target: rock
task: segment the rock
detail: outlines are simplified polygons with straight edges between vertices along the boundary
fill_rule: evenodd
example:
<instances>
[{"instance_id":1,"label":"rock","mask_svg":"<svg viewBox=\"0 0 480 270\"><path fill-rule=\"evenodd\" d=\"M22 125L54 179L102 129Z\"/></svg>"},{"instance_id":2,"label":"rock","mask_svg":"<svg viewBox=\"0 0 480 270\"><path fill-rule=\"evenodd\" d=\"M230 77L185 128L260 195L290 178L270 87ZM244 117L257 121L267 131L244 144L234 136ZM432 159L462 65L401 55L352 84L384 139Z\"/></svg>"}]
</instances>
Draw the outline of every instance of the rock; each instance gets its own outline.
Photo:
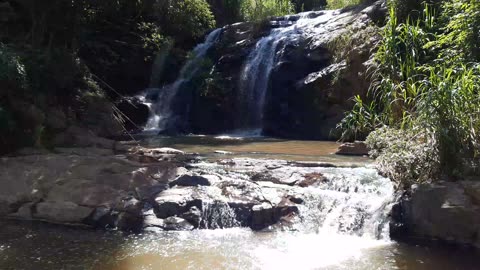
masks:
<instances>
[{"instance_id":1,"label":"rock","mask_svg":"<svg viewBox=\"0 0 480 270\"><path fill-rule=\"evenodd\" d=\"M64 132L57 135L53 140L53 145L60 147L93 147L107 149L114 149L115 141L96 136L93 132L83 128L75 126L71 126Z\"/></svg>"},{"instance_id":2,"label":"rock","mask_svg":"<svg viewBox=\"0 0 480 270\"><path fill-rule=\"evenodd\" d=\"M277 184L292 185L294 185L296 181L295 179L291 178L280 178L272 176L272 174L270 172L266 171L264 172L262 172L254 174L251 178L252 181L257 182L269 182Z\"/></svg>"},{"instance_id":3,"label":"rock","mask_svg":"<svg viewBox=\"0 0 480 270\"><path fill-rule=\"evenodd\" d=\"M186 231L193 230L194 228L194 226L184 219L183 218L175 217L171 217L164 219L164 222L163 229L168 231L172 230L179 231Z\"/></svg>"},{"instance_id":4,"label":"rock","mask_svg":"<svg viewBox=\"0 0 480 270\"><path fill-rule=\"evenodd\" d=\"M255 230L260 230L265 228L275 223L274 210L271 204L265 203L261 203L263 204L253 206L252 209L252 221L251 228Z\"/></svg>"},{"instance_id":5,"label":"rock","mask_svg":"<svg viewBox=\"0 0 480 270\"><path fill-rule=\"evenodd\" d=\"M117 228L123 231L125 231L140 232L143 227L144 223L144 221L143 217L137 214L135 214L127 212L123 212L119 214L116 225Z\"/></svg>"},{"instance_id":6,"label":"rock","mask_svg":"<svg viewBox=\"0 0 480 270\"><path fill-rule=\"evenodd\" d=\"M114 213L113 213L111 208L103 206L99 206L101 207L97 207L89 218L85 223L98 228L115 228L117 221L118 216Z\"/></svg>"},{"instance_id":7,"label":"rock","mask_svg":"<svg viewBox=\"0 0 480 270\"><path fill-rule=\"evenodd\" d=\"M10 217L27 220L31 220L33 218L33 214L32 208L33 210L35 206L36 205L32 203L28 203L24 205L23 205L19 208L17 212L14 213L9 215L9 217Z\"/></svg>"},{"instance_id":8,"label":"rock","mask_svg":"<svg viewBox=\"0 0 480 270\"><path fill-rule=\"evenodd\" d=\"M145 104L141 102L138 98L125 98L116 104L117 108L125 115L125 128L130 131L133 130L141 130L145 125L149 119L150 111L149 107Z\"/></svg>"},{"instance_id":9,"label":"rock","mask_svg":"<svg viewBox=\"0 0 480 270\"><path fill-rule=\"evenodd\" d=\"M114 155L114 153L113 149L99 148L93 147L73 148L68 148L58 147L53 150L57 153L70 155L85 156L90 156L88 155L95 156L110 156Z\"/></svg>"},{"instance_id":10,"label":"rock","mask_svg":"<svg viewBox=\"0 0 480 270\"><path fill-rule=\"evenodd\" d=\"M399 239L412 237L430 240L437 239L443 241L458 244L475 246L479 247L480 213L480 206L472 194L478 194L480 187L477 183L461 182L442 182L431 184L423 184L412 187L411 196L404 196L399 203L393 210L393 224L390 226L396 229L394 236Z\"/></svg>"},{"instance_id":11,"label":"rock","mask_svg":"<svg viewBox=\"0 0 480 270\"><path fill-rule=\"evenodd\" d=\"M42 202L37 204L33 216L37 219L47 220L52 222L65 223L74 223L78 224L82 223L86 219L93 213L94 209L87 207L80 206L74 203L70 202Z\"/></svg>"},{"instance_id":12,"label":"rock","mask_svg":"<svg viewBox=\"0 0 480 270\"><path fill-rule=\"evenodd\" d=\"M214 152L214 153L224 155L230 155L234 153L227 151L217 150L215 151Z\"/></svg>"},{"instance_id":13,"label":"rock","mask_svg":"<svg viewBox=\"0 0 480 270\"><path fill-rule=\"evenodd\" d=\"M301 187L305 187L314 186L319 183L323 183L328 181L328 180L323 174L319 173L309 173L304 176L304 179L297 182L295 184Z\"/></svg>"},{"instance_id":14,"label":"rock","mask_svg":"<svg viewBox=\"0 0 480 270\"><path fill-rule=\"evenodd\" d=\"M195 190L191 188L176 188L166 190L160 193L155 200L154 210L157 217L162 218L167 218L173 216L179 216L190 209L190 207L195 206L198 208L202 208L202 204L201 200L195 198Z\"/></svg>"},{"instance_id":15,"label":"rock","mask_svg":"<svg viewBox=\"0 0 480 270\"><path fill-rule=\"evenodd\" d=\"M89 148L84 148L85 152L81 151L77 154L67 153L48 153L41 155L32 155L4 158L0 158L0 218L11 213L12 217L28 219L41 219L48 222L61 223L82 223L101 228L118 226L121 230L136 231L141 227L143 212L147 202L153 201L158 193L168 188L168 183L177 177L178 173L184 173L186 169L182 167L178 168L176 164L160 162L146 166L138 163L132 162L121 156L89 154Z\"/></svg>"},{"instance_id":16,"label":"rock","mask_svg":"<svg viewBox=\"0 0 480 270\"><path fill-rule=\"evenodd\" d=\"M182 218L186 220L196 228L198 228L200 225L201 220L202 222L202 213L196 206L192 206L189 210L181 215Z\"/></svg>"},{"instance_id":17,"label":"rock","mask_svg":"<svg viewBox=\"0 0 480 270\"><path fill-rule=\"evenodd\" d=\"M144 216L143 225L144 230L145 228L152 227L163 228L165 224L163 219L157 218L154 214L151 214Z\"/></svg>"},{"instance_id":18,"label":"rock","mask_svg":"<svg viewBox=\"0 0 480 270\"><path fill-rule=\"evenodd\" d=\"M367 145L363 142L357 141L353 143L345 143L340 146L338 150L335 154L340 155L344 155L363 156L368 155L369 151Z\"/></svg>"},{"instance_id":19,"label":"rock","mask_svg":"<svg viewBox=\"0 0 480 270\"><path fill-rule=\"evenodd\" d=\"M209 186L211 185L210 181L206 178L201 176L184 175L169 183L170 187L177 186Z\"/></svg>"}]
</instances>

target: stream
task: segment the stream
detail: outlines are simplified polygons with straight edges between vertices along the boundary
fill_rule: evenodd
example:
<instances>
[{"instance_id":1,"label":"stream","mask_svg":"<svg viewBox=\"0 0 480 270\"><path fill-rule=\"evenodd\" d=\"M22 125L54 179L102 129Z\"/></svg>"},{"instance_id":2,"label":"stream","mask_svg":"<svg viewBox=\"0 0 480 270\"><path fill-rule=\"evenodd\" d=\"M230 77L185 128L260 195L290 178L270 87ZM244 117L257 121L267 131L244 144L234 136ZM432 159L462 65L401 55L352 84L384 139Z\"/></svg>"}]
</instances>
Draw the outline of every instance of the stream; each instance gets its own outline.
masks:
<instances>
[{"instance_id":1,"label":"stream","mask_svg":"<svg viewBox=\"0 0 480 270\"><path fill-rule=\"evenodd\" d=\"M243 159L256 160L260 165L272 159L284 159L311 162L315 161L364 166L356 169L346 168L302 168L298 170L319 170L333 180L329 183L316 188L306 189L315 199L305 201L300 212L305 214L296 230L267 230L255 232L247 228L235 228L208 230L150 232L128 235L118 231L101 231L34 222L0 221L0 270L83 269L106 270L183 269L350 269L354 270L387 269L435 270L442 269L457 269L461 270L480 269L480 253L473 250L454 248L438 245L422 246L414 244L398 243L389 239L387 227L378 226L378 222L386 219L384 208L379 206L389 196L391 188L386 179L374 176L374 170L368 168L370 162L365 158L340 157L332 154L338 145L332 142L293 141L259 137L244 138L226 135L222 136L199 136L143 138L143 144L150 146L168 146L191 152L197 152L205 160L195 165L195 170L208 170L220 173L213 160L228 159L237 160L237 167L223 173L241 178ZM341 190L346 186L356 185L357 181L363 183L359 190L350 191ZM357 217L363 217L360 227L355 228ZM271 173L282 175L282 168L276 168Z\"/></svg>"}]
</instances>

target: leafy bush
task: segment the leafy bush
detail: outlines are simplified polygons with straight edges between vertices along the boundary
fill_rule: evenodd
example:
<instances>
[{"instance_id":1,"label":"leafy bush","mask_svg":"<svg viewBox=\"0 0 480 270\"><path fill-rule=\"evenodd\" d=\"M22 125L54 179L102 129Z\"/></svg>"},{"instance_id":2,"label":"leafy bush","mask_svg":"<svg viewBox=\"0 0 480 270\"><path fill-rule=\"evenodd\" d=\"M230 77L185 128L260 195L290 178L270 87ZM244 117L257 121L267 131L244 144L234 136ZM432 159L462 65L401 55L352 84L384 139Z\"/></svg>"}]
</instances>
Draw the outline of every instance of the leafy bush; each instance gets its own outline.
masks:
<instances>
[{"instance_id":1,"label":"leafy bush","mask_svg":"<svg viewBox=\"0 0 480 270\"><path fill-rule=\"evenodd\" d=\"M215 28L215 21L209 5L205 0L162 0L157 6L157 16L166 33L171 36L175 37L177 41L187 40L187 39L192 38L196 39L200 38L210 29Z\"/></svg>"},{"instance_id":2,"label":"leafy bush","mask_svg":"<svg viewBox=\"0 0 480 270\"><path fill-rule=\"evenodd\" d=\"M337 9L344 8L350 6L356 5L362 3L362 0L327 0L327 9Z\"/></svg>"},{"instance_id":3,"label":"leafy bush","mask_svg":"<svg viewBox=\"0 0 480 270\"><path fill-rule=\"evenodd\" d=\"M22 88L26 87L26 83L27 81L26 77L25 66L21 62L18 56L13 53L6 45L0 43L0 84L4 85L0 88L0 97L3 91L10 87L18 88Z\"/></svg>"},{"instance_id":4,"label":"leafy bush","mask_svg":"<svg viewBox=\"0 0 480 270\"><path fill-rule=\"evenodd\" d=\"M373 74L373 82L369 94L370 103L358 99L353 111L349 112L343 122L344 134L362 134L379 126L387 126L408 132L415 130L425 142L429 143L423 146L433 148L426 157L424 166L438 166L443 174L453 178L463 177L470 174L478 174L480 151L480 60L478 42L480 38L480 5L478 1L464 0L451 0L438 4L425 4L420 11L413 10L409 15L398 14L401 1L391 1L389 20L384 31L384 37L375 56L376 68ZM400 162L387 158L396 155L402 146L401 155L413 154L423 158L421 150L407 144L408 138L403 137L404 142L395 143L398 147L386 147L382 162L384 166L396 166ZM418 168L412 167L411 180L424 181L431 172L427 170L422 176L417 175ZM400 169L392 168L386 170L397 172L409 167L403 164ZM394 175L405 181L405 172ZM379 122L374 124L364 119L372 119ZM404 5L400 11L405 12ZM394 165L389 165L386 159Z\"/></svg>"},{"instance_id":5,"label":"leafy bush","mask_svg":"<svg viewBox=\"0 0 480 270\"><path fill-rule=\"evenodd\" d=\"M422 132L418 130L404 130L384 128L380 128L370 134L367 138L366 143L371 150L370 154L373 158L377 158L377 162L380 172L390 178L402 187L407 188L416 183L430 182L438 176L440 171L440 163L438 158L437 147L436 143L431 134Z\"/></svg>"},{"instance_id":6,"label":"leafy bush","mask_svg":"<svg viewBox=\"0 0 480 270\"><path fill-rule=\"evenodd\" d=\"M242 14L245 20L252 21L261 21L269 17L276 16L281 16L289 14L294 13L294 6L290 0L243 0L242 4L241 9Z\"/></svg>"}]
</instances>

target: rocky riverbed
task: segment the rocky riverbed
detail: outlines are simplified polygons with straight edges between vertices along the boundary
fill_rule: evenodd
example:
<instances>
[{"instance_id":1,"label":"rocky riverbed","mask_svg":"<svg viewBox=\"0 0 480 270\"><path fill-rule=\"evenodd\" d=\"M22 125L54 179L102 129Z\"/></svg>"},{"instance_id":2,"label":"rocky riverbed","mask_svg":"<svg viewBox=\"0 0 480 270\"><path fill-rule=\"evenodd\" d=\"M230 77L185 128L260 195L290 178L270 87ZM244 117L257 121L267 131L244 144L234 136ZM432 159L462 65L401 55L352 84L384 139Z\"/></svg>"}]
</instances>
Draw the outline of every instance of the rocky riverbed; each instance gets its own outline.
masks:
<instances>
[{"instance_id":1,"label":"rocky riverbed","mask_svg":"<svg viewBox=\"0 0 480 270\"><path fill-rule=\"evenodd\" d=\"M353 235L375 239L409 239L438 240L471 246L479 246L480 230L478 192L480 188L475 181L467 181L418 185L401 197L390 180L379 175L372 165L365 164L291 161L248 157L229 154L207 158L203 155L188 153L171 148L145 148L129 143L103 141L90 147L78 148L57 148L53 152L26 150L18 152L16 156L0 158L0 215L4 218L26 220L37 220L60 224L138 232L145 231L155 232L244 227L262 231L298 231L312 233L326 232Z\"/></svg>"}]
</instances>

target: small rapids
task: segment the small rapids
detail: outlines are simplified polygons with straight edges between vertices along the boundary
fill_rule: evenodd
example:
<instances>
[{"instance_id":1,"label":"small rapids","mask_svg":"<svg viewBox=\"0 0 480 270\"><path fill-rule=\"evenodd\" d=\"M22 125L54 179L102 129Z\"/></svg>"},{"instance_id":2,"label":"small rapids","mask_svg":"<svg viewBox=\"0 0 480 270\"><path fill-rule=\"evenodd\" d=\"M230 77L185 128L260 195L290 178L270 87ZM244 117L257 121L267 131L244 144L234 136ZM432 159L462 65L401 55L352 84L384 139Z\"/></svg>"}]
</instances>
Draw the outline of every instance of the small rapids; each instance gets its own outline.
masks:
<instances>
[{"instance_id":1,"label":"small rapids","mask_svg":"<svg viewBox=\"0 0 480 270\"><path fill-rule=\"evenodd\" d=\"M200 174L215 174L224 178L241 181L251 179L252 174L265 174L266 176L256 182L267 201L275 201L278 196L278 192L284 192L290 196L300 199L303 203L299 204L299 218L293 227L296 231L306 233L351 235L376 240L389 240L388 216L394 199L394 186L390 180L379 175L375 169L365 167L351 168L304 167L291 165L287 162L235 158L231 160L232 165L227 166L209 162L194 164L194 171ZM233 212L222 205L218 205L220 209L215 212L217 216L212 220L223 221L221 228L236 227L224 222L232 219ZM324 179L309 187L300 187L292 184L301 181L306 178L314 178L320 176ZM272 183L270 179L281 179L285 184ZM255 189L251 193L255 193L259 191ZM207 210L212 211L211 205Z\"/></svg>"}]
</instances>

